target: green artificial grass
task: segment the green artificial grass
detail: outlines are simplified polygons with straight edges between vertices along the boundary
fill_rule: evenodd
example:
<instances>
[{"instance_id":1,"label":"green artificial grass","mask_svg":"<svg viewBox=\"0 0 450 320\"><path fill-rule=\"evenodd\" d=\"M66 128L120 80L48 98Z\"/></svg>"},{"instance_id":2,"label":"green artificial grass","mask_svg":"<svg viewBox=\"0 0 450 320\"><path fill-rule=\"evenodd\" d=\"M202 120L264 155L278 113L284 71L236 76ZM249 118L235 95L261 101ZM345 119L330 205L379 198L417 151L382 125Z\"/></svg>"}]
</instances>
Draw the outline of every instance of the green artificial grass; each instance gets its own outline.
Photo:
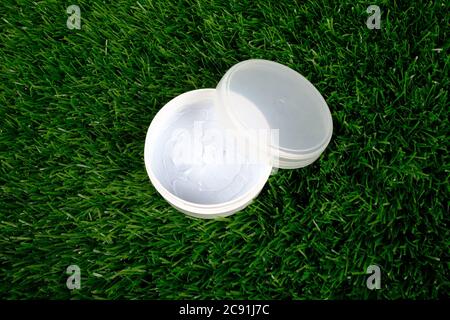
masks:
<instances>
[{"instance_id":1,"label":"green artificial grass","mask_svg":"<svg viewBox=\"0 0 450 320\"><path fill-rule=\"evenodd\" d=\"M449 4L445 1L205 1L6 1L0 3L0 299L50 298L55 299L393 299L402 298L421 299L448 297L450 292L449 215ZM331 143L319 160L304 169L281 170L271 177L258 198L244 210L228 218L208 221L190 218L172 208L152 187L144 167L143 153L146 130L158 110L172 98L188 90L213 87L232 64L251 58L271 59L295 69L309 79L324 96L332 112L334 131ZM381 267L381 289L372 291L366 288L366 268L374 263ZM71 291L66 288L66 268L74 263L81 268L81 289ZM73 3L81 7L81 30L68 30L66 8ZM381 7L381 30L368 30L366 8L373 3Z\"/></svg>"}]
</instances>

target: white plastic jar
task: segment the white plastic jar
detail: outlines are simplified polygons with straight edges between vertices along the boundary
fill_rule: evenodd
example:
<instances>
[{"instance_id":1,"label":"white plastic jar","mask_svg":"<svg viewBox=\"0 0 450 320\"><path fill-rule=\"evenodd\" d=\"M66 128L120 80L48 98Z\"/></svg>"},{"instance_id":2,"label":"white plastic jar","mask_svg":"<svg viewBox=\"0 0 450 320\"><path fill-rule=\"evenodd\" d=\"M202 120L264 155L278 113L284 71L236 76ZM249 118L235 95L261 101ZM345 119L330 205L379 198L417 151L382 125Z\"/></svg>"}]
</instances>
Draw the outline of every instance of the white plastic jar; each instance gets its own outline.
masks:
<instances>
[{"instance_id":1,"label":"white plastic jar","mask_svg":"<svg viewBox=\"0 0 450 320\"><path fill-rule=\"evenodd\" d=\"M240 62L227 71L215 89L202 89L184 93L169 101L156 115L151 123L146 136L144 155L146 169L152 183L158 192L173 206L184 213L201 218L211 218L228 216L246 207L261 191L274 167L290 169L303 167L312 163L322 154L331 139L333 126L330 111L323 97L311 83L297 72L276 62L256 59Z\"/></svg>"}]
</instances>

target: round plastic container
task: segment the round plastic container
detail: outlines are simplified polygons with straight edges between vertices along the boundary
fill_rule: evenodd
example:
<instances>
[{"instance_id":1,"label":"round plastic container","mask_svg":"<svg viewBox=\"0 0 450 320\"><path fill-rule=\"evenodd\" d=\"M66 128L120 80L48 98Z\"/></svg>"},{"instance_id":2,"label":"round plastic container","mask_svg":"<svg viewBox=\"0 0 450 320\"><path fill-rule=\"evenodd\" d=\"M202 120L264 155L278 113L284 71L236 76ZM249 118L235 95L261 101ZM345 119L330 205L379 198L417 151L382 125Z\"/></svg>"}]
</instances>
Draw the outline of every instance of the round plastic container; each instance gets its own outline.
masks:
<instances>
[{"instance_id":1,"label":"round plastic container","mask_svg":"<svg viewBox=\"0 0 450 320\"><path fill-rule=\"evenodd\" d=\"M326 102L314 86L296 71L277 63L264 60L248 60L237 64L227 71L215 89L201 89L182 94L168 102L155 116L147 132L144 154L146 170L154 187L169 203L182 212L196 217L211 218L228 216L246 207L261 191L274 167L283 168L297 168L305 166L316 160L326 148L332 136L332 118Z\"/></svg>"},{"instance_id":2,"label":"round plastic container","mask_svg":"<svg viewBox=\"0 0 450 320\"><path fill-rule=\"evenodd\" d=\"M250 163L239 157L239 151L231 144L221 143L225 135L225 129L217 117L218 113L215 107L216 89L201 89L182 94L167 103L155 116L147 132L144 154L146 169L152 183L160 194L171 204L180 211L193 216L204 218L211 218L233 214L248 205L259 193L268 179L272 168L269 161L263 161ZM230 153L238 153L232 156L229 162L219 156ZM230 135L234 133L227 131Z\"/></svg>"}]
</instances>

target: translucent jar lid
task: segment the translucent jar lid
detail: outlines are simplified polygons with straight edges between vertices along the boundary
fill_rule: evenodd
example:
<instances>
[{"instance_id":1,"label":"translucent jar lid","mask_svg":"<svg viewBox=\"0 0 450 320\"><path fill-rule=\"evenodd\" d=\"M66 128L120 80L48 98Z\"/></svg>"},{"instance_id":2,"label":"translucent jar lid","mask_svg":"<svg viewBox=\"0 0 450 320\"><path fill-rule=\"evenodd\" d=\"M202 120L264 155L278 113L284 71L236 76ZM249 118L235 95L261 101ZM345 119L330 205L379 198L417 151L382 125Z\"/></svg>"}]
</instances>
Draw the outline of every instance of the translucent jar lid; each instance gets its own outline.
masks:
<instances>
[{"instance_id":1,"label":"translucent jar lid","mask_svg":"<svg viewBox=\"0 0 450 320\"><path fill-rule=\"evenodd\" d=\"M286 66L267 60L253 59L240 62L227 71L217 86L217 104L229 122L242 130L251 129L261 129L269 125L270 129L277 131L278 135L277 139L272 141L270 148L279 159L277 167L282 168L298 168L309 164L319 157L330 141L333 129L331 114L326 102L317 89L302 75ZM266 121L260 121L262 115Z\"/></svg>"}]
</instances>

